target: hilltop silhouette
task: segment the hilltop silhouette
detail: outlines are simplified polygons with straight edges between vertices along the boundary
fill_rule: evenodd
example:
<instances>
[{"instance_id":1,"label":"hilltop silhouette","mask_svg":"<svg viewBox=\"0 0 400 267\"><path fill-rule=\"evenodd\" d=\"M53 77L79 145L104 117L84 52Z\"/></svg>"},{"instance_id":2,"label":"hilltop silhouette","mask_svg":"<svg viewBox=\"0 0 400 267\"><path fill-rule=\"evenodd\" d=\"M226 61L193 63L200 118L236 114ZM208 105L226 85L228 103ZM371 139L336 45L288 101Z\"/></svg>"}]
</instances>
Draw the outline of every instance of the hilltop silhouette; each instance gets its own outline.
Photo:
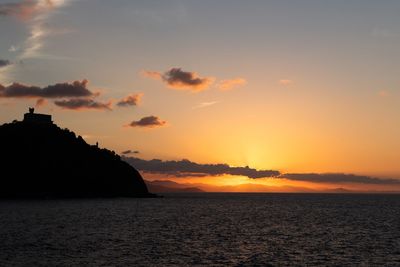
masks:
<instances>
[{"instance_id":1,"label":"hilltop silhouette","mask_svg":"<svg viewBox=\"0 0 400 267\"><path fill-rule=\"evenodd\" d=\"M155 195L148 192L146 185L138 171L122 160L115 152L87 144L82 137L67 129L62 129L52 122L50 115L36 114L32 108L30 112L25 114L24 121L15 121L0 126L0 151L1 159L0 182L0 197L140 197L150 197Z\"/></svg>"}]
</instances>

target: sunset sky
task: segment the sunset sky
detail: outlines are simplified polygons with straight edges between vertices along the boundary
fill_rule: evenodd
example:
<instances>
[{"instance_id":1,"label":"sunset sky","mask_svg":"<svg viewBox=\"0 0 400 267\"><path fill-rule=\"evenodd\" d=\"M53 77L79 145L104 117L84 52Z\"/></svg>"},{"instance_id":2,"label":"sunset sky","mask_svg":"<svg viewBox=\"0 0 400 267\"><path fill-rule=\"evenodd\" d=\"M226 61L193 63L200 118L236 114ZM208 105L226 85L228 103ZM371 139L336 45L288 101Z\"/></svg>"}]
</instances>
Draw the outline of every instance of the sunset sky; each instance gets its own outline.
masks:
<instances>
[{"instance_id":1,"label":"sunset sky","mask_svg":"<svg viewBox=\"0 0 400 267\"><path fill-rule=\"evenodd\" d=\"M158 1L56 0L22 1L0 0L0 124L22 119L29 106L35 106L38 113L53 114L53 119L60 127L71 129L92 144L96 143L119 153L132 150L125 155L147 160L179 161L183 159L200 164L223 164L260 170L276 170L283 174L298 174L273 178L252 177L224 170L218 174L193 175L190 170L179 174L144 173L146 179L166 179L185 183L230 186L254 184L281 187L286 191L295 191L299 188L322 190L341 187L356 190L400 190L400 172L400 0L348 0L326 1L313 0L239 1L232 0L210 1L180 0ZM309 173L338 173L330 176L304 177ZM243 186L243 191L257 191Z\"/></svg>"}]
</instances>

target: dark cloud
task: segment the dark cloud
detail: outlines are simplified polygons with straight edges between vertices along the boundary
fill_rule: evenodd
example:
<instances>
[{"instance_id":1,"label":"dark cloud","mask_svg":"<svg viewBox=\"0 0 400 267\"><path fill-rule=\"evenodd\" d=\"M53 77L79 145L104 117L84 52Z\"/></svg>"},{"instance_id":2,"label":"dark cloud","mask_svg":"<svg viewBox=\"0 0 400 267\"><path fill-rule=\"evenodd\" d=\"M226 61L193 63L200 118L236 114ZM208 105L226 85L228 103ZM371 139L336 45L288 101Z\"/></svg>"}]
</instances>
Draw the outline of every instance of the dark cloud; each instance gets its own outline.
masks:
<instances>
[{"instance_id":1,"label":"dark cloud","mask_svg":"<svg viewBox=\"0 0 400 267\"><path fill-rule=\"evenodd\" d=\"M136 150L135 151L131 150L125 150L127 151L123 151L120 153L124 155L131 154L137 154L140 152Z\"/></svg>"},{"instance_id":2,"label":"dark cloud","mask_svg":"<svg viewBox=\"0 0 400 267\"><path fill-rule=\"evenodd\" d=\"M60 107L65 109L76 110L92 109L97 110L111 110L111 102L104 103L102 102L98 102L92 99L82 98L74 98L72 99L56 101L55 100L54 104Z\"/></svg>"},{"instance_id":3,"label":"dark cloud","mask_svg":"<svg viewBox=\"0 0 400 267\"><path fill-rule=\"evenodd\" d=\"M8 60L0 59L0 68L3 67L10 65L11 65L11 62Z\"/></svg>"},{"instance_id":4,"label":"dark cloud","mask_svg":"<svg viewBox=\"0 0 400 267\"><path fill-rule=\"evenodd\" d=\"M82 81L74 81L71 83L59 83L45 87L41 88L36 86L31 86L18 83L14 83L7 87L0 85L0 97L26 98L52 98L75 97L85 97L95 95L87 88L88 80L84 80Z\"/></svg>"},{"instance_id":5,"label":"dark cloud","mask_svg":"<svg viewBox=\"0 0 400 267\"><path fill-rule=\"evenodd\" d=\"M215 80L211 77L200 77L194 72L184 71L180 68L173 68L169 70L162 74L160 72L152 71L145 71L144 74L149 77L156 79L160 79L168 84L169 87L177 89L186 89L198 91L205 89Z\"/></svg>"},{"instance_id":6,"label":"dark cloud","mask_svg":"<svg viewBox=\"0 0 400 267\"><path fill-rule=\"evenodd\" d=\"M252 179L263 178L288 179L294 181L303 181L317 183L346 183L373 184L398 185L400 184L400 180L378 178L351 174L333 173L320 174L314 173L294 173L282 174L276 170L259 170L247 167L233 167L226 164L199 164L188 160L172 161L164 161L159 159L145 160L134 157L123 157L123 159L139 170L152 173L159 173L176 177L187 177L192 176L199 177L225 175L223 174L245 176Z\"/></svg>"},{"instance_id":7,"label":"dark cloud","mask_svg":"<svg viewBox=\"0 0 400 267\"><path fill-rule=\"evenodd\" d=\"M157 159L149 160L145 160L133 157L123 157L126 161L139 170L148 172L161 173L177 177L190 176L215 176L227 174L245 176L252 178L275 177L280 175L280 172L275 170L259 170L247 167L233 167L226 164L199 164L188 160L172 161L164 161Z\"/></svg>"},{"instance_id":8,"label":"dark cloud","mask_svg":"<svg viewBox=\"0 0 400 267\"><path fill-rule=\"evenodd\" d=\"M144 94L131 94L120 100L117 104L118 106L122 107L133 106L137 106L140 102L141 98L143 95Z\"/></svg>"},{"instance_id":9,"label":"dark cloud","mask_svg":"<svg viewBox=\"0 0 400 267\"><path fill-rule=\"evenodd\" d=\"M133 121L127 126L136 127L146 127L151 128L159 126L162 126L166 124L166 122L155 116L146 116L148 117L144 117L137 121Z\"/></svg>"},{"instance_id":10,"label":"dark cloud","mask_svg":"<svg viewBox=\"0 0 400 267\"><path fill-rule=\"evenodd\" d=\"M356 175L352 174L334 173L319 174L315 173L289 173L287 174L283 174L278 178L285 178L291 180L300 181L304 181L318 183L351 183L372 184L400 184L400 180L378 178L367 176Z\"/></svg>"}]
</instances>

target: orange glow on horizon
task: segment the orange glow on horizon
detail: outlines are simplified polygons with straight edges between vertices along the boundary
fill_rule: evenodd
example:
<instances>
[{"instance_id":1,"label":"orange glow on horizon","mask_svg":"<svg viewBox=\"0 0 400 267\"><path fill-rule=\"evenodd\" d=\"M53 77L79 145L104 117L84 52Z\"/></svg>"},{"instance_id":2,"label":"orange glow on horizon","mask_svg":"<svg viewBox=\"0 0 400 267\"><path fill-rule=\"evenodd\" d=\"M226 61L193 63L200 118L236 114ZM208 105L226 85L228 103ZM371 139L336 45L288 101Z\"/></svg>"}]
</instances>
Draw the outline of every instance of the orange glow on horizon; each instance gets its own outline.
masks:
<instances>
[{"instance_id":1,"label":"orange glow on horizon","mask_svg":"<svg viewBox=\"0 0 400 267\"><path fill-rule=\"evenodd\" d=\"M317 183L302 181L294 181L286 179L266 178L253 179L242 176L234 176L228 175L197 177L181 177L167 176L163 174L142 173L145 180L152 181L158 180L171 181L191 187L196 187L208 192L316 192L345 192L345 190L356 192L389 192L400 191L400 185L386 185L368 184L346 183Z\"/></svg>"}]
</instances>

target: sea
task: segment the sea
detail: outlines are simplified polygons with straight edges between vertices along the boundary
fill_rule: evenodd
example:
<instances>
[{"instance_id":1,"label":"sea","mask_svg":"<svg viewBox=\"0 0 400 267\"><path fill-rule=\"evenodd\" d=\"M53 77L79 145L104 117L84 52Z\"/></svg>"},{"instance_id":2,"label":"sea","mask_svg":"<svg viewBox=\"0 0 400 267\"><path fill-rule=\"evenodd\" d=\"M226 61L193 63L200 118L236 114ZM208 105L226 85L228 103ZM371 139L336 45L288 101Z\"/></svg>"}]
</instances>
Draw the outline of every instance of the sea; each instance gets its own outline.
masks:
<instances>
[{"instance_id":1,"label":"sea","mask_svg":"<svg viewBox=\"0 0 400 267\"><path fill-rule=\"evenodd\" d=\"M400 195L390 194L297 194L181 193L177 194L164 194L163 198L134 199L130 198L84 199L0 200L0 266L400 266Z\"/></svg>"}]
</instances>

